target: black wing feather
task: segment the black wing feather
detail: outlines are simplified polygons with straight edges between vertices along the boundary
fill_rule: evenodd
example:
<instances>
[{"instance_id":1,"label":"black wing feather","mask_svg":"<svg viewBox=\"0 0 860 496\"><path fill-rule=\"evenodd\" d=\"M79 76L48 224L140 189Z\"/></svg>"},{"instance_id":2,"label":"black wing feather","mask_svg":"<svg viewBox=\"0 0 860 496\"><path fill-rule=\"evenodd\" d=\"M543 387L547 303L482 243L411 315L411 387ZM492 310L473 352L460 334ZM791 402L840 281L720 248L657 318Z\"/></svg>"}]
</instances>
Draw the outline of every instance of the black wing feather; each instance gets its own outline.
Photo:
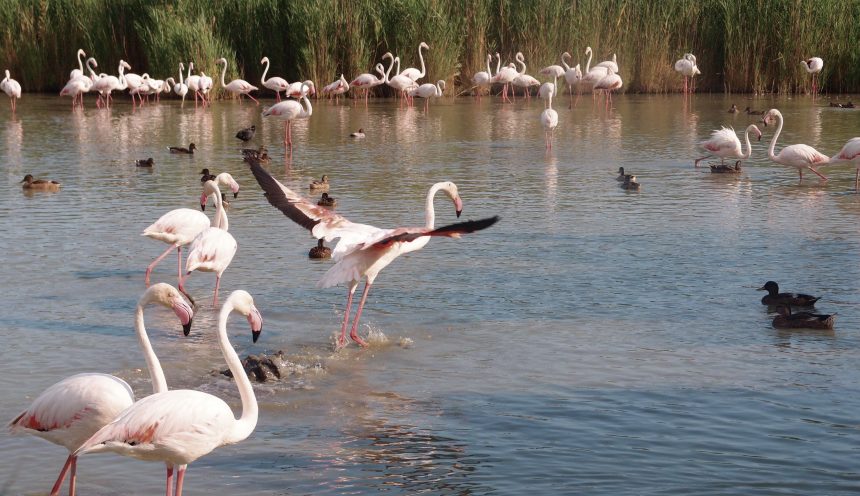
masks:
<instances>
[{"instance_id":1,"label":"black wing feather","mask_svg":"<svg viewBox=\"0 0 860 496\"><path fill-rule=\"evenodd\" d=\"M379 245L385 245L400 241L408 242L424 236L450 236L453 234L461 234L470 233L488 228L500 220L498 215L493 217L472 221L467 221L448 225L426 232L419 232L403 233L385 238L374 244Z\"/></svg>"},{"instance_id":2,"label":"black wing feather","mask_svg":"<svg viewBox=\"0 0 860 496\"><path fill-rule=\"evenodd\" d=\"M285 194L279 183L265 170L256 158L246 157L255 178L265 194L264 195L270 204L281 211L290 219L308 230L312 230L320 221L311 218L306 215L298 208L293 203Z\"/></svg>"}]
</instances>

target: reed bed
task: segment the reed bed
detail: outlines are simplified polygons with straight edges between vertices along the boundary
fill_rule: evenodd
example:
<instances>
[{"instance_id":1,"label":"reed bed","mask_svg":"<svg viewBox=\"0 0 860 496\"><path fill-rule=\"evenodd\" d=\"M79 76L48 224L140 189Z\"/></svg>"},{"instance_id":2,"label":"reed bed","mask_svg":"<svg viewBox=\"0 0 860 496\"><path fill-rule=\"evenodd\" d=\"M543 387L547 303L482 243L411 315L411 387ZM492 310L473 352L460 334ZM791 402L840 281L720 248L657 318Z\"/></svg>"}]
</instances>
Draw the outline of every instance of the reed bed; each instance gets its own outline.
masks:
<instances>
[{"instance_id":1,"label":"reed bed","mask_svg":"<svg viewBox=\"0 0 860 496\"><path fill-rule=\"evenodd\" d=\"M531 74L550 64L559 64L561 52L570 51L573 63L585 66L584 49L590 45L595 53L592 65L616 53L627 92L673 92L681 89L681 78L673 69L674 61L686 52L696 53L702 75L696 79L698 91L797 93L808 91L811 81L799 61L817 55L826 61L820 78L822 91L840 93L860 91L860 2L854 0L705 0L697 2L678 0L532 0L322 0L314 2L293 2L285 0L247 0L240 2L215 2L199 0L0 0L0 59L27 91L56 91L65 83L78 47L99 60L99 71L115 73L120 58L129 62L137 74L147 72L159 79L177 75L179 62L193 61L196 68L216 78L221 74L214 60L224 56L229 62L227 80L240 76L257 85L263 69L259 62L264 55L272 59L272 74L292 81L310 79L322 86L344 74L347 79L371 70L387 50L401 57L401 67L420 67L416 46L425 40L432 48L425 52L428 82L444 78L456 92L469 88L473 72L486 70L486 53L501 53L503 61L513 61L516 52L523 52Z\"/></svg>"}]
</instances>

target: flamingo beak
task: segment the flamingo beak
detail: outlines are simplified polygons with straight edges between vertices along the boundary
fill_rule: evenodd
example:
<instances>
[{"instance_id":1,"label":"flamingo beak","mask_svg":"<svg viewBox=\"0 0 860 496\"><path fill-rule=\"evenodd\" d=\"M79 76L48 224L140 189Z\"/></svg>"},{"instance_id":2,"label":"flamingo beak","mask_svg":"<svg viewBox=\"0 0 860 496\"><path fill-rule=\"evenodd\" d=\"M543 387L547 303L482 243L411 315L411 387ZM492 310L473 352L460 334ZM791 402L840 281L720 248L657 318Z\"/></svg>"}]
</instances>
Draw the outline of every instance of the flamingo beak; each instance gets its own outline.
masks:
<instances>
[{"instance_id":1,"label":"flamingo beak","mask_svg":"<svg viewBox=\"0 0 860 496\"><path fill-rule=\"evenodd\" d=\"M187 337L190 333L193 317L193 311L190 305L183 299L177 296L175 300L172 308L174 312L180 320L183 328L183 334Z\"/></svg>"},{"instance_id":2,"label":"flamingo beak","mask_svg":"<svg viewBox=\"0 0 860 496\"><path fill-rule=\"evenodd\" d=\"M454 198L455 209L456 211L456 216L459 218L462 212L463 208L463 204L461 198L458 196Z\"/></svg>"},{"instance_id":3,"label":"flamingo beak","mask_svg":"<svg viewBox=\"0 0 860 496\"><path fill-rule=\"evenodd\" d=\"M207 201L207 196L205 192L202 195L201 193L200 202L201 210L204 211L205 211L205 209Z\"/></svg>"},{"instance_id":4,"label":"flamingo beak","mask_svg":"<svg viewBox=\"0 0 860 496\"><path fill-rule=\"evenodd\" d=\"M251 310L248 315L247 319L251 327L253 343L256 343L261 333L263 323L261 315L255 306L252 305Z\"/></svg>"}]
</instances>

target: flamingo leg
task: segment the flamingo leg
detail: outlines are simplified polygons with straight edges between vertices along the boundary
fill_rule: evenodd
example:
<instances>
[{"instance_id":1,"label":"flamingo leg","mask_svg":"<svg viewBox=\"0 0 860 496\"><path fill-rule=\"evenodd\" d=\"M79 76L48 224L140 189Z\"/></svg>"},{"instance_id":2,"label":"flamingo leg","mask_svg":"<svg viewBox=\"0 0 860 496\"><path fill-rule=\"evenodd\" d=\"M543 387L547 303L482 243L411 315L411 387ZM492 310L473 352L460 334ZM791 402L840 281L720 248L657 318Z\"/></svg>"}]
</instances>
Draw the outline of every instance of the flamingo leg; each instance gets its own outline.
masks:
<instances>
[{"instance_id":1,"label":"flamingo leg","mask_svg":"<svg viewBox=\"0 0 860 496\"><path fill-rule=\"evenodd\" d=\"M76 465L77 457L72 457L70 469L69 495L70 496L75 496L76 488Z\"/></svg>"},{"instance_id":2,"label":"flamingo leg","mask_svg":"<svg viewBox=\"0 0 860 496\"><path fill-rule=\"evenodd\" d=\"M185 473L186 471L187 465L180 465L177 472L176 487L176 491L175 496L182 496L182 491Z\"/></svg>"},{"instance_id":3,"label":"flamingo leg","mask_svg":"<svg viewBox=\"0 0 860 496\"><path fill-rule=\"evenodd\" d=\"M821 178L822 180L826 181L829 179L828 178L817 171L814 167L810 166L808 166L809 171L810 170Z\"/></svg>"},{"instance_id":4,"label":"flamingo leg","mask_svg":"<svg viewBox=\"0 0 860 496\"><path fill-rule=\"evenodd\" d=\"M216 282L214 295L213 306L217 308L218 298L218 293L220 285L220 281L221 277L220 274L216 274Z\"/></svg>"},{"instance_id":5,"label":"flamingo leg","mask_svg":"<svg viewBox=\"0 0 860 496\"><path fill-rule=\"evenodd\" d=\"M178 264L178 279L181 285L182 275L182 263L181 246L177 246Z\"/></svg>"},{"instance_id":6,"label":"flamingo leg","mask_svg":"<svg viewBox=\"0 0 860 496\"><path fill-rule=\"evenodd\" d=\"M354 280L350 284L347 301L346 307L344 311L344 316L342 324L341 332L340 336L338 340L337 349L341 349L347 345L346 336L346 329L349 319L353 296L358 284Z\"/></svg>"},{"instance_id":7,"label":"flamingo leg","mask_svg":"<svg viewBox=\"0 0 860 496\"><path fill-rule=\"evenodd\" d=\"M247 96L252 99L252 100L256 102L257 105L259 105L259 101L249 94Z\"/></svg>"},{"instance_id":8,"label":"flamingo leg","mask_svg":"<svg viewBox=\"0 0 860 496\"><path fill-rule=\"evenodd\" d=\"M858 185L860 185L860 167L858 167L856 171L855 178L855 193L858 193Z\"/></svg>"},{"instance_id":9,"label":"flamingo leg","mask_svg":"<svg viewBox=\"0 0 860 496\"><path fill-rule=\"evenodd\" d=\"M357 330L360 317L371 287L372 285L371 283L367 282L364 289L353 323L350 333L350 338L359 345L363 347L367 347L367 342L357 335Z\"/></svg>"},{"instance_id":10,"label":"flamingo leg","mask_svg":"<svg viewBox=\"0 0 860 496\"><path fill-rule=\"evenodd\" d=\"M150 275L155 266L169 254L173 249L176 245L172 245L157 258L147 267L145 275L145 282L147 288L150 284ZM180 275L181 273L181 254L180 256Z\"/></svg>"},{"instance_id":11,"label":"flamingo leg","mask_svg":"<svg viewBox=\"0 0 860 496\"><path fill-rule=\"evenodd\" d=\"M694 167L699 167L698 163L703 160L707 158L707 156L705 156L694 160Z\"/></svg>"},{"instance_id":12,"label":"flamingo leg","mask_svg":"<svg viewBox=\"0 0 860 496\"><path fill-rule=\"evenodd\" d=\"M291 129L291 121L288 121L288 144L290 149L292 149Z\"/></svg>"},{"instance_id":13,"label":"flamingo leg","mask_svg":"<svg viewBox=\"0 0 860 496\"><path fill-rule=\"evenodd\" d=\"M174 466L168 463L166 466L166 496L172 496L173 494L174 481L173 478L174 470Z\"/></svg>"},{"instance_id":14,"label":"flamingo leg","mask_svg":"<svg viewBox=\"0 0 860 496\"><path fill-rule=\"evenodd\" d=\"M75 458L74 456L70 454L67 459L51 491L51 496L58 496L60 492L60 488Z\"/></svg>"}]
</instances>

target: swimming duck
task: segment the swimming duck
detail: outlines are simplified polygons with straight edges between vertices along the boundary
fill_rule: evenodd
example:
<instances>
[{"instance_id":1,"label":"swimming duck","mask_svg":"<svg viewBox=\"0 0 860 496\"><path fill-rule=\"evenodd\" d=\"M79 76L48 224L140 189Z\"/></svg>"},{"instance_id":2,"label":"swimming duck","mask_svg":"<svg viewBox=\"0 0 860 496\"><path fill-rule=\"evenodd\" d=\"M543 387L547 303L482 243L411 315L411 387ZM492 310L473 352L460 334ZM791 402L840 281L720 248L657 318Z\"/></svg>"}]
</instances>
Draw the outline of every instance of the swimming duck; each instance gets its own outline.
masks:
<instances>
[{"instance_id":1,"label":"swimming duck","mask_svg":"<svg viewBox=\"0 0 860 496\"><path fill-rule=\"evenodd\" d=\"M625 171L623 167L619 167L618 171L618 175L616 178L617 181L628 181L629 179L632 175L630 174L625 174Z\"/></svg>"},{"instance_id":2,"label":"swimming duck","mask_svg":"<svg viewBox=\"0 0 860 496\"><path fill-rule=\"evenodd\" d=\"M855 104L849 100L846 104L843 104L842 108L855 108Z\"/></svg>"},{"instance_id":3,"label":"swimming duck","mask_svg":"<svg viewBox=\"0 0 860 496\"><path fill-rule=\"evenodd\" d=\"M621 189L639 191L641 186L640 183L636 182L636 176L628 175L624 181L624 182L620 184Z\"/></svg>"},{"instance_id":4,"label":"swimming duck","mask_svg":"<svg viewBox=\"0 0 860 496\"><path fill-rule=\"evenodd\" d=\"M745 109L745 112L749 115L762 115L766 112L763 111L753 110L752 111L748 105Z\"/></svg>"},{"instance_id":5,"label":"swimming duck","mask_svg":"<svg viewBox=\"0 0 860 496\"><path fill-rule=\"evenodd\" d=\"M741 161L737 160L734 165L718 164L709 164L710 169L712 173L740 173L742 170L741 165Z\"/></svg>"},{"instance_id":6,"label":"swimming duck","mask_svg":"<svg viewBox=\"0 0 860 496\"><path fill-rule=\"evenodd\" d=\"M739 110L735 104L732 104L732 105L729 110L728 108L728 113L738 113L739 111Z\"/></svg>"},{"instance_id":7,"label":"swimming duck","mask_svg":"<svg viewBox=\"0 0 860 496\"><path fill-rule=\"evenodd\" d=\"M323 192L317 204L318 205L328 207L336 207L337 201L335 198L331 197L327 193Z\"/></svg>"},{"instance_id":8,"label":"swimming duck","mask_svg":"<svg viewBox=\"0 0 860 496\"><path fill-rule=\"evenodd\" d=\"M255 125L250 126L250 127L242 129L236 133L236 138L246 142L253 139L256 130Z\"/></svg>"},{"instance_id":9,"label":"swimming duck","mask_svg":"<svg viewBox=\"0 0 860 496\"><path fill-rule=\"evenodd\" d=\"M196 149L196 145L194 143L190 143L188 148L180 147L168 147L170 153L189 154L193 154Z\"/></svg>"},{"instance_id":10,"label":"swimming duck","mask_svg":"<svg viewBox=\"0 0 860 496\"><path fill-rule=\"evenodd\" d=\"M363 132L363 128L361 128L356 132L354 132L350 134L350 137L355 138L365 138L365 133Z\"/></svg>"},{"instance_id":11,"label":"swimming duck","mask_svg":"<svg viewBox=\"0 0 860 496\"><path fill-rule=\"evenodd\" d=\"M22 184L22 188L26 190L35 190L56 191L60 188L61 184L56 181L44 179L35 179L31 174L27 174L21 182Z\"/></svg>"},{"instance_id":12,"label":"swimming duck","mask_svg":"<svg viewBox=\"0 0 860 496\"><path fill-rule=\"evenodd\" d=\"M829 105L830 107L843 108L843 104L842 104L838 102L829 102Z\"/></svg>"},{"instance_id":13,"label":"swimming duck","mask_svg":"<svg viewBox=\"0 0 860 496\"><path fill-rule=\"evenodd\" d=\"M312 259L325 259L331 257L331 248L324 246L324 240L319 238L317 246L310 249L308 256Z\"/></svg>"},{"instance_id":14,"label":"swimming duck","mask_svg":"<svg viewBox=\"0 0 860 496\"><path fill-rule=\"evenodd\" d=\"M787 293L779 293L779 285L774 281L768 281L764 286L757 289L768 291L769 294L764 296L761 300L762 304L769 305L775 305L810 306L814 306L815 302L821 299L807 294Z\"/></svg>"},{"instance_id":15,"label":"swimming duck","mask_svg":"<svg viewBox=\"0 0 860 496\"><path fill-rule=\"evenodd\" d=\"M778 305L776 309L778 314L772 321L773 327L784 329L804 328L813 329L825 329L832 330L834 327L836 314L815 314L808 312L802 312L792 313L790 306L786 305Z\"/></svg>"},{"instance_id":16,"label":"swimming duck","mask_svg":"<svg viewBox=\"0 0 860 496\"><path fill-rule=\"evenodd\" d=\"M210 173L209 168L205 168L201 170L201 183L204 183L209 180L216 180L216 176Z\"/></svg>"},{"instance_id":17,"label":"swimming duck","mask_svg":"<svg viewBox=\"0 0 860 496\"><path fill-rule=\"evenodd\" d=\"M315 180L311 182L309 186L310 190L321 191L328 191L330 186L327 175L323 175L320 180Z\"/></svg>"},{"instance_id":18,"label":"swimming duck","mask_svg":"<svg viewBox=\"0 0 860 496\"><path fill-rule=\"evenodd\" d=\"M241 149L242 156L251 156L256 157L261 155L267 153L267 148L262 145L258 148L245 148Z\"/></svg>"},{"instance_id":19,"label":"swimming duck","mask_svg":"<svg viewBox=\"0 0 860 496\"><path fill-rule=\"evenodd\" d=\"M153 158L149 157L151 158L135 160L135 163L136 167L152 167L154 166L154 162Z\"/></svg>"}]
</instances>

